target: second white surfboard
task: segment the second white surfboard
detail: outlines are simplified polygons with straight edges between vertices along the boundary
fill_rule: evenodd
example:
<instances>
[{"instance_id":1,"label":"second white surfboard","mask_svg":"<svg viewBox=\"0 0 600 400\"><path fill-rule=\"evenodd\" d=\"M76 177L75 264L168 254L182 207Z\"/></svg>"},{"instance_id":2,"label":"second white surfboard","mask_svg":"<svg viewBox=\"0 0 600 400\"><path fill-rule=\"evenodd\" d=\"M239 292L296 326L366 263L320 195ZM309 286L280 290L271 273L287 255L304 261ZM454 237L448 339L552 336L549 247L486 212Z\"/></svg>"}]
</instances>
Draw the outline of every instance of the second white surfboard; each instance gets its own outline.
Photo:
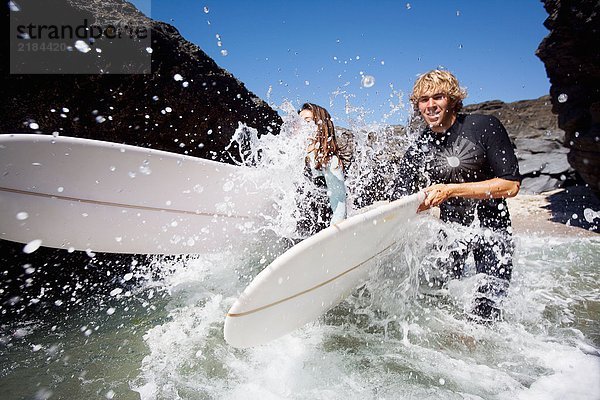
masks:
<instances>
[{"instance_id":1,"label":"second white surfboard","mask_svg":"<svg viewBox=\"0 0 600 400\"><path fill-rule=\"evenodd\" d=\"M224 334L226 340L231 346L243 348L265 343L292 331L321 315L341 301L363 282L369 271L370 262L393 246L395 239L395 232L416 216L417 208L425 197L421 192L354 216L324 230L292 247L257 275L230 309L225 319Z\"/></svg>"}]
</instances>

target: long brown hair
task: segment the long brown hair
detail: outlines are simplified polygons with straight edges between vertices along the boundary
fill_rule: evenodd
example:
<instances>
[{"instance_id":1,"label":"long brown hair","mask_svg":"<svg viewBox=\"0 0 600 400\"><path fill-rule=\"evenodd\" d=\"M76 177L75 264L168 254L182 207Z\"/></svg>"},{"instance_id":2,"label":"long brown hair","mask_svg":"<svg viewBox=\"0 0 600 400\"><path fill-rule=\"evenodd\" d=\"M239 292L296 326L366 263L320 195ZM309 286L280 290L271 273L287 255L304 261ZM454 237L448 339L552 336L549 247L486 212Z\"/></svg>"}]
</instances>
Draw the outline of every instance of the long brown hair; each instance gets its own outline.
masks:
<instances>
[{"instance_id":1,"label":"long brown hair","mask_svg":"<svg viewBox=\"0 0 600 400\"><path fill-rule=\"evenodd\" d=\"M333 156L337 156L338 148L335 135L335 128L330 113L324 108L312 103L304 103L298 113L304 110L310 110L312 113L314 122L317 126L317 132L315 137L310 140L312 140L311 145L315 161L315 167L317 170L321 170L323 165L327 165ZM339 162L343 169L342 161L338 158Z\"/></svg>"}]
</instances>

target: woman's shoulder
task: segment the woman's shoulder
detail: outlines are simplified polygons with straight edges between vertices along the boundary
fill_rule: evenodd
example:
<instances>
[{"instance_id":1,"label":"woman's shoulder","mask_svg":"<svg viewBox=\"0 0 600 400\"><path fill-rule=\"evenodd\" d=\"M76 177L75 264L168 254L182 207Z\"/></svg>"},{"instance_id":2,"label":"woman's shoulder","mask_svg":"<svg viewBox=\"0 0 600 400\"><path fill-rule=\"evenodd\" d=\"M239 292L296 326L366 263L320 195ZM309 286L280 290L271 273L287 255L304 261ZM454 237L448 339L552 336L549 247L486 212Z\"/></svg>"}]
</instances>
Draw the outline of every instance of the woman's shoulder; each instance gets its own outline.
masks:
<instances>
[{"instance_id":1,"label":"woman's shoulder","mask_svg":"<svg viewBox=\"0 0 600 400\"><path fill-rule=\"evenodd\" d=\"M339 157L338 156L334 154L335 155L332 155L328 162L328 167L332 168L330 169L335 169L343 167Z\"/></svg>"}]
</instances>

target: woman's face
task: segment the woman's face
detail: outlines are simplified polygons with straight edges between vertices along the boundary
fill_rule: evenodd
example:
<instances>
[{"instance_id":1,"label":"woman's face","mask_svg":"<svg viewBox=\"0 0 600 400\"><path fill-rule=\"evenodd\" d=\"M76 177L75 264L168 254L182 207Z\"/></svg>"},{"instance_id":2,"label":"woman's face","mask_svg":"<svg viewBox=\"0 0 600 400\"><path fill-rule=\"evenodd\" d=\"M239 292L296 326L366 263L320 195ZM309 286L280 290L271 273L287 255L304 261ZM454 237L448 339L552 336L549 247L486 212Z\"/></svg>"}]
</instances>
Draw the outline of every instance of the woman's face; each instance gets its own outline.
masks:
<instances>
[{"instance_id":1,"label":"woman's face","mask_svg":"<svg viewBox=\"0 0 600 400\"><path fill-rule=\"evenodd\" d=\"M310 125L313 131L311 137L315 137L313 136L316 135L316 124L315 124L312 111L308 109L303 109L299 114L300 117L306 122Z\"/></svg>"},{"instance_id":2,"label":"woman's face","mask_svg":"<svg viewBox=\"0 0 600 400\"><path fill-rule=\"evenodd\" d=\"M303 109L299 114L299 116L307 122L312 123L310 122L314 122L313 112L312 111L308 109Z\"/></svg>"}]
</instances>

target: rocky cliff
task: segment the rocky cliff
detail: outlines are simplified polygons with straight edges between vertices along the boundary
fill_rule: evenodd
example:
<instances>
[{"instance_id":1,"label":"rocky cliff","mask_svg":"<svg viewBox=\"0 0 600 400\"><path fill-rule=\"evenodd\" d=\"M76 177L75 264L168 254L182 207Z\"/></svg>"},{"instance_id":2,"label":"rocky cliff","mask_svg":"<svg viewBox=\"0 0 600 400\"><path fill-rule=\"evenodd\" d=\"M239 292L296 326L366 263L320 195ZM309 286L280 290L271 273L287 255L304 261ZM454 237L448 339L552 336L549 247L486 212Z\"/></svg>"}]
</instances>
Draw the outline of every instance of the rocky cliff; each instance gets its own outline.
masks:
<instances>
[{"instance_id":1,"label":"rocky cliff","mask_svg":"<svg viewBox=\"0 0 600 400\"><path fill-rule=\"evenodd\" d=\"M544 62L551 85L550 93L554 113L558 114L558 126L565 131L564 145L569 148L568 161L595 192L600 197L600 51L600 2L593 0L568 1L564 0L543 0L544 6L549 15L544 24L551 32L541 43L536 54Z\"/></svg>"},{"instance_id":2,"label":"rocky cliff","mask_svg":"<svg viewBox=\"0 0 600 400\"><path fill-rule=\"evenodd\" d=\"M126 21L130 25L150 27L149 52L151 56L151 72L147 74L8 74L6 63L2 63L0 74L3 105L0 118L1 132L51 133L125 143L230 162L229 155L222 152L241 121L262 133L278 129L281 121L277 113L245 87L243 83L221 68L197 46L185 40L173 26L147 18L130 4L120 0L91 1L83 0L53 0L52 11L74 24L87 19L90 24L103 24ZM19 10L5 11L5 26L8 26L9 13L17 13L22 21L39 20L40 2L22 0L18 4ZM94 51L84 54L75 50L48 56L67 57L79 60L92 55L95 63L104 62L104 69L110 66L106 46L100 54ZM4 49L9 47L8 38L4 37ZM137 51L129 48L124 52Z\"/></svg>"},{"instance_id":3,"label":"rocky cliff","mask_svg":"<svg viewBox=\"0 0 600 400\"><path fill-rule=\"evenodd\" d=\"M463 111L467 113L476 113L496 116L503 123L516 147L516 152L519 162L520 171L523 176L522 192L527 194L547 192L557 188L569 185L577 180L575 171L569 164L567 158L568 149L564 145L564 131L559 128L556 116L552 112L552 106L550 96L544 96L533 100L525 100L509 103L496 100L465 106Z\"/></svg>"}]
</instances>

